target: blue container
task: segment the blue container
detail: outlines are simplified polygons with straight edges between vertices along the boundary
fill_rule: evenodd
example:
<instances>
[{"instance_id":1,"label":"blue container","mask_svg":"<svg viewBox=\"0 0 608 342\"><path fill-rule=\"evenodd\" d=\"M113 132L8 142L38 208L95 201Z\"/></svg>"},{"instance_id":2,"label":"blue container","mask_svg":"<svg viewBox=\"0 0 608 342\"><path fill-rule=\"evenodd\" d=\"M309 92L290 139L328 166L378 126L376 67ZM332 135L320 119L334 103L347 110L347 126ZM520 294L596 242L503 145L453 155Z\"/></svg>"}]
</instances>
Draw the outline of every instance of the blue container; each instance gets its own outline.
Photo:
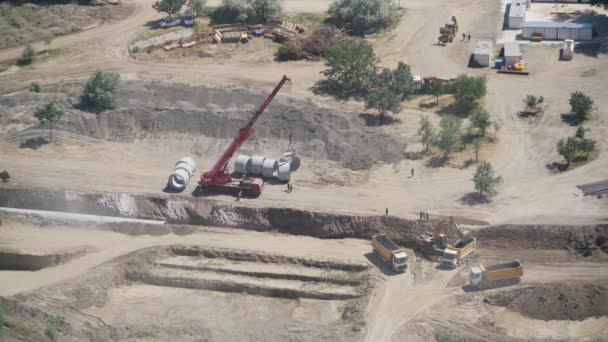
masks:
<instances>
[{"instance_id":1,"label":"blue container","mask_svg":"<svg viewBox=\"0 0 608 342\"><path fill-rule=\"evenodd\" d=\"M502 58L498 58L496 59L495 60L495 68L501 68L504 64L504 60Z\"/></svg>"}]
</instances>

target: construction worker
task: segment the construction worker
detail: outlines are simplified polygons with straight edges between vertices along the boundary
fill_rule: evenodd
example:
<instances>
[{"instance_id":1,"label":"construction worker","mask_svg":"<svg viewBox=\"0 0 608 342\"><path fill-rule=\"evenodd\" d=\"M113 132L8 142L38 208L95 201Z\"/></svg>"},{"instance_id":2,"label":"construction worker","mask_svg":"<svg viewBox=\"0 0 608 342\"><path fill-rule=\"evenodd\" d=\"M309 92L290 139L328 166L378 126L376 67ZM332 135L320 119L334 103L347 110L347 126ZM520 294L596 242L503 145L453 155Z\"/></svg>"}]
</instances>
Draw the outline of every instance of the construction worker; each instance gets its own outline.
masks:
<instances>
[{"instance_id":1,"label":"construction worker","mask_svg":"<svg viewBox=\"0 0 608 342\"><path fill-rule=\"evenodd\" d=\"M466 37L466 35L464 32L462 35L462 41L465 41Z\"/></svg>"},{"instance_id":2,"label":"construction worker","mask_svg":"<svg viewBox=\"0 0 608 342\"><path fill-rule=\"evenodd\" d=\"M426 221L429 221L429 216L428 212L425 212L425 217Z\"/></svg>"},{"instance_id":3,"label":"construction worker","mask_svg":"<svg viewBox=\"0 0 608 342\"><path fill-rule=\"evenodd\" d=\"M468 33L468 37L467 41L470 41L471 37L470 33L469 35Z\"/></svg>"},{"instance_id":4,"label":"construction worker","mask_svg":"<svg viewBox=\"0 0 608 342\"><path fill-rule=\"evenodd\" d=\"M240 190L237 194L235 202L236 200L236 202L240 201L240 199L242 195L242 190Z\"/></svg>"},{"instance_id":5,"label":"construction worker","mask_svg":"<svg viewBox=\"0 0 608 342\"><path fill-rule=\"evenodd\" d=\"M389 210L388 212L388 208L386 208L385 211L385 216L388 216Z\"/></svg>"},{"instance_id":6,"label":"construction worker","mask_svg":"<svg viewBox=\"0 0 608 342\"><path fill-rule=\"evenodd\" d=\"M424 214L421 210L419 213L419 220L422 221L423 221Z\"/></svg>"},{"instance_id":7,"label":"construction worker","mask_svg":"<svg viewBox=\"0 0 608 342\"><path fill-rule=\"evenodd\" d=\"M411 168L411 177L414 177L414 168Z\"/></svg>"},{"instance_id":8,"label":"construction worker","mask_svg":"<svg viewBox=\"0 0 608 342\"><path fill-rule=\"evenodd\" d=\"M0 180L4 183L8 182L9 178L10 180L10 176L8 172L9 171L3 170L1 171L0 172Z\"/></svg>"}]
</instances>

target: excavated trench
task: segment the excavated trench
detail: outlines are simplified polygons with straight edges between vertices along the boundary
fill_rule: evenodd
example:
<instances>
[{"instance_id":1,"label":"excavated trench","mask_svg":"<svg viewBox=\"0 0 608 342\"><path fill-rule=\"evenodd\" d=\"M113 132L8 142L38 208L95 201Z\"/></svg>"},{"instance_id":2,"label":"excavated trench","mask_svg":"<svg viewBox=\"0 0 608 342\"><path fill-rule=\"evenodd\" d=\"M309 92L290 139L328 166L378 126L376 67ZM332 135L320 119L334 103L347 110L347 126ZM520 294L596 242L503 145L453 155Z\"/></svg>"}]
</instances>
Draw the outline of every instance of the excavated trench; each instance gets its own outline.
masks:
<instances>
[{"instance_id":1,"label":"excavated trench","mask_svg":"<svg viewBox=\"0 0 608 342\"><path fill-rule=\"evenodd\" d=\"M68 251L64 253L36 254L12 252L0 252L0 270L31 271L36 271L44 268L61 264L82 256L87 253L87 249L79 249L72 251Z\"/></svg>"},{"instance_id":2,"label":"excavated trench","mask_svg":"<svg viewBox=\"0 0 608 342\"><path fill-rule=\"evenodd\" d=\"M503 306L520 313L529 318L545 320L582 320L593 317L608 316L608 289L605 285L583 284L543 284L536 286L530 286L507 291L502 291L486 298L485 302L492 305Z\"/></svg>"},{"instance_id":3,"label":"excavated trench","mask_svg":"<svg viewBox=\"0 0 608 342\"><path fill-rule=\"evenodd\" d=\"M263 231L276 231L288 234L303 235L321 238L356 238L369 239L373 234L386 233L398 243L409 248L415 248L415 239L419 234L430 231L433 222L414 221L392 216L362 216L323 212L317 212L290 208L250 207L206 198L176 195L162 196L131 194L91 193L42 189L20 189L2 188L0 192L0 207L32 209L166 221L169 225L127 224L129 225L109 224L103 225L108 229L132 235L143 234L165 234L171 232L178 234L188 234L196 230L195 225L236 228ZM579 255L586 256L595 251L607 252L608 224L579 226L533 225L501 225L476 229L475 234L484 248L539 249L568 249ZM458 240L458 232L452 228L447 232L449 241Z\"/></svg>"}]
</instances>

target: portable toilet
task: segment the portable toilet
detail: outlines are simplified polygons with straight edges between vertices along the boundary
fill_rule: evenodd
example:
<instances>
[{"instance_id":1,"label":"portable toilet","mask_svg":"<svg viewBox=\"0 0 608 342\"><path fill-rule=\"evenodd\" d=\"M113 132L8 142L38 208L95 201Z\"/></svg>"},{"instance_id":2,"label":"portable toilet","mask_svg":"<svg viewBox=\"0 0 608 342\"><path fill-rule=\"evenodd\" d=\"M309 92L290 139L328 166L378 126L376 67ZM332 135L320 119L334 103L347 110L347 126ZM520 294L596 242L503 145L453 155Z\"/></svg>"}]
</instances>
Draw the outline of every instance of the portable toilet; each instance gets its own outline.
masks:
<instances>
[{"instance_id":1,"label":"portable toilet","mask_svg":"<svg viewBox=\"0 0 608 342\"><path fill-rule=\"evenodd\" d=\"M475 48L473 56L474 62L478 65L484 67L488 67L490 64L490 60L492 56L494 48L494 43L490 40L483 39L478 41Z\"/></svg>"}]
</instances>

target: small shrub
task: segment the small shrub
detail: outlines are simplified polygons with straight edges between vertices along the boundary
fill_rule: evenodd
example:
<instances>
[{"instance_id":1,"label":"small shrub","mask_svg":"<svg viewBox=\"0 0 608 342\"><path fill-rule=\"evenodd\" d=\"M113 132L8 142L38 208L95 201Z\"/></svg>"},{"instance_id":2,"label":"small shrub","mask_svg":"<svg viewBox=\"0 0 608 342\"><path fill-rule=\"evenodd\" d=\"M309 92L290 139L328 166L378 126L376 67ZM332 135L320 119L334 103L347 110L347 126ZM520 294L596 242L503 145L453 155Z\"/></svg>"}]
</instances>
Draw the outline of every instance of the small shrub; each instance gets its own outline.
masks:
<instances>
[{"instance_id":1,"label":"small shrub","mask_svg":"<svg viewBox=\"0 0 608 342\"><path fill-rule=\"evenodd\" d=\"M134 46L131 50L132 53L135 54L139 53L140 51L140 50L139 46Z\"/></svg>"},{"instance_id":2,"label":"small shrub","mask_svg":"<svg viewBox=\"0 0 608 342\"><path fill-rule=\"evenodd\" d=\"M1 306L0 307L0 338L2 335L3 331L6 320L4 312Z\"/></svg>"},{"instance_id":3,"label":"small shrub","mask_svg":"<svg viewBox=\"0 0 608 342\"><path fill-rule=\"evenodd\" d=\"M32 63L34 61L36 52L30 44L27 44L17 62L20 65L28 65Z\"/></svg>"},{"instance_id":4,"label":"small shrub","mask_svg":"<svg viewBox=\"0 0 608 342\"><path fill-rule=\"evenodd\" d=\"M46 323L45 335L52 341L57 341L57 330L58 320L54 319L48 319Z\"/></svg>"},{"instance_id":5,"label":"small shrub","mask_svg":"<svg viewBox=\"0 0 608 342\"><path fill-rule=\"evenodd\" d=\"M32 82L30 85L29 90L30 92L34 92L39 93L41 91L41 87L39 83L35 82Z\"/></svg>"},{"instance_id":6,"label":"small shrub","mask_svg":"<svg viewBox=\"0 0 608 342\"><path fill-rule=\"evenodd\" d=\"M575 118L578 123L581 123L586 120L594 105L594 101L590 97L579 91L577 91L573 93L572 92L569 102L571 106L571 111Z\"/></svg>"},{"instance_id":7,"label":"small shrub","mask_svg":"<svg viewBox=\"0 0 608 342\"><path fill-rule=\"evenodd\" d=\"M279 47L277 56L279 60L283 61L292 60L297 60L298 58L297 47L291 44L287 44L280 47Z\"/></svg>"}]
</instances>

